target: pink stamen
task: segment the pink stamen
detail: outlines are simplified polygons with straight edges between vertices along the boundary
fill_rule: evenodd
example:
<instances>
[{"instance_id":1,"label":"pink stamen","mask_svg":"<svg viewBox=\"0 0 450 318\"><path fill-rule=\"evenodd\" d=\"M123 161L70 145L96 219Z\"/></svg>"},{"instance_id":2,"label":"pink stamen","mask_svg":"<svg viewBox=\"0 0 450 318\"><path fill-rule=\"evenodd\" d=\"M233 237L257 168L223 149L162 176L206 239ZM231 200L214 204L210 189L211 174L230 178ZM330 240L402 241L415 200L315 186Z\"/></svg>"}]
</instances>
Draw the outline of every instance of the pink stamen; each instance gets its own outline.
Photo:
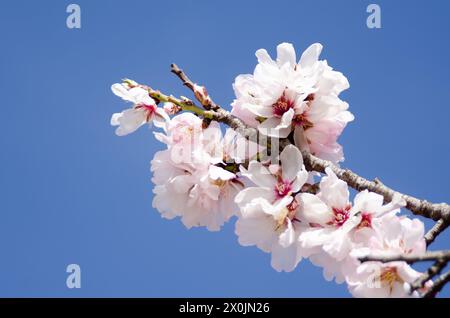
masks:
<instances>
[{"instance_id":1,"label":"pink stamen","mask_svg":"<svg viewBox=\"0 0 450 318\"><path fill-rule=\"evenodd\" d=\"M294 101L290 100L286 97L284 93L283 94L272 106L273 108L273 114L278 117L282 117L284 113L286 113L288 110L293 108L294 106Z\"/></svg>"},{"instance_id":2,"label":"pink stamen","mask_svg":"<svg viewBox=\"0 0 450 318\"><path fill-rule=\"evenodd\" d=\"M358 228L371 227L372 215L366 212L362 212L361 216L362 218L358 226Z\"/></svg>"},{"instance_id":3,"label":"pink stamen","mask_svg":"<svg viewBox=\"0 0 450 318\"><path fill-rule=\"evenodd\" d=\"M275 187L274 191L277 198L278 199L282 198L290 194L292 189L292 186L290 182L288 181L283 180L279 180Z\"/></svg>"},{"instance_id":4,"label":"pink stamen","mask_svg":"<svg viewBox=\"0 0 450 318\"><path fill-rule=\"evenodd\" d=\"M344 208L345 209L332 208L334 215L335 216L333 224L338 227L342 226L349 218L350 216L350 212L351 206L349 205Z\"/></svg>"},{"instance_id":5,"label":"pink stamen","mask_svg":"<svg viewBox=\"0 0 450 318\"><path fill-rule=\"evenodd\" d=\"M302 126L305 130L309 128L313 127L313 123L308 119L308 112L311 106L311 102L314 100L315 96L314 94L310 94L306 97L305 101L308 103L304 112L300 114L296 114L293 118L292 122L293 120L294 125L298 126Z\"/></svg>"},{"instance_id":6,"label":"pink stamen","mask_svg":"<svg viewBox=\"0 0 450 318\"><path fill-rule=\"evenodd\" d=\"M156 107L155 105L151 105L139 104L134 107L137 109L139 109L144 108L147 114L146 116L146 120L148 123L155 112L156 111Z\"/></svg>"}]
</instances>

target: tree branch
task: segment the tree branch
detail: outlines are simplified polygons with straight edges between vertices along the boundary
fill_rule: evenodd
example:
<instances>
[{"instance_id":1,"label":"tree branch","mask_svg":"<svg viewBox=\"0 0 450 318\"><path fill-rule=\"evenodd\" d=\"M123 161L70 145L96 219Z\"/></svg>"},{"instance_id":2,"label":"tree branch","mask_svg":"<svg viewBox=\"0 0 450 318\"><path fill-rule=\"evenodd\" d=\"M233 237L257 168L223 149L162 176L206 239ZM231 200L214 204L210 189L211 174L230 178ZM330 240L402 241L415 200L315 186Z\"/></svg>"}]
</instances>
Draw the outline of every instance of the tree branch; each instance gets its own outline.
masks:
<instances>
[{"instance_id":1,"label":"tree branch","mask_svg":"<svg viewBox=\"0 0 450 318\"><path fill-rule=\"evenodd\" d=\"M171 65L171 72L175 74L183 83L187 87L192 91L197 99L202 105L205 109L217 111L222 108L214 102L208 94L205 87L198 85L191 81L187 75L174 63Z\"/></svg>"},{"instance_id":2,"label":"tree branch","mask_svg":"<svg viewBox=\"0 0 450 318\"><path fill-rule=\"evenodd\" d=\"M304 162L307 169L324 173L326 167L330 167L337 177L346 182L351 187L358 191L367 190L380 194L384 197L385 202L391 202L395 194L400 195L406 202L406 208L416 215L420 215L437 221L441 219L446 223L450 222L450 205L443 203L431 203L425 200L421 200L411 196L395 191L381 183L378 179L375 181L370 181L360 176L348 169L344 169L340 168L328 161L318 158L306 151L302 151Z\"/></svg>"},{"instance_id":3,"label":"tree branch","mask_svg":"<svg viewBox=\"0 0 450 318\"><path fill-rule=\"evenodd\" d=\"M194 85L195 85L187 76L176 64L172 63L171 66L171 72L178 76L183 83L183 85L184 85L193 91L194 91Z\"/></svg>"},{"instance_id":4,"label":"tree branch","mask_svg":"<svg viewBox=\"0 0 450 318\"><path fill-rule=\"evenodd\" d=\"M385 263L399 261L403 261L409 264L426 261L435 261L433 265L414 282L411 285L411 293L424 287L426 283L441 272L447 265L450 259L450 250L445 251L433 251L418 255L408 255L386 256L377 256L373 255L358 258L361 262L376 261ZM423 297L434 297L437 293L448 282L449 278L442 276L435 281L430 289L426 291ZM450 274L448 273L444 275Z\"/></svg>"},{"instance_id":5,"label":"tree branch","mask_svg":"<svg viewBox=\"0 0 450 318\"><path fill-rule=\"evenodd\" d=\"M438 292L442 290L442 289L445 285L447 283L450 281L450 271L442 275L437 279L434 281L433 286L429 288L427 292L425 292L422 296L425 298L432 298L436 296Z\"/></svg>"},{"instance_id":6,"label":"tree branch","mask_svg":"<svg viewBox=\"0 0 450 318\"><path fill-rule=\"evenodd\" d=\"M139 84L137 85L148 91L150 97L154 98L158 102L169 102L174 104L181 108L181 109L186 111L190 111L200 116L204 116L205 112L206 111L196 105L190 100L184 97L180 99L175 97L171 95L166 95L159 91L155 90L148 86Z\"/></svg>"},{"instance_id":7,"label":"tree branch","mask_svg":"<svg viewBox=\"0 0 450 318\"><path fill-rule=\"evenodd\" d=\"M377 179L374 181L370 181L360 176L348 169L343 169L338 167L329 161L317 157L306 151L302 151L303 159L307 170L324 173L326 167L330 167L337 177L344 181L351 187L358 191L367 190L377 193L383 196L385 202L391 202L395 194L400 195L406 202L406 208L416 215L420 215L437 221L442 220L447 225L450 221L450 205L443 203L431 203L425 200L421 200L416 198L396 191L386 186ZM211 109L198 115L204 116L204 117L210 119L226 124L232 128L237 129L244 136L256 136L259 132L254 128L249 127L239 119L216 104L209 98L212 104ZM187 87L192 88L195 84L189 79L185 73L174 64L171 65L172 71L178 76ZM290 143L286 138L279 143L281 148ZM430 239L434 237L430 233ZM196 112L198 114L198 108L197 106ZM182 105L178 105L184 109Z\"/></svg>"},{"instance_id":8,"label":"tree branch","mask_svg":"<svg viewBox=\"0 0 450 318\"><path fill-rule=\"evenodd\" d=\"M446 221L443 219L439 219L431 229L426 233L424 237L426 242L427 246L431 244L440 233L442 232L449 226L450 222Z\"/></svg>"},{"instance_id":9,"label":"tree branch","mask_svg":"<svg viewBox=\"0 0 450 318\"><path fill-rule=\"evenodd\" d=\"M171 72L175 74L182 82L184 86L188 87L194 94L196 98L202 105L207 111L202 115L208 119L213 120L224 123L234 129L239 131L240 134L247 137L251 136L255 136L257 132L255 129L251 128L250 129L240 120L227 111L223 109L220 105L216 104L208 94L203 86L199 86L192 81L183 70L179 68L176 64L172 63L171 66Z\"/></svg>"},{"instance_id":10,"label":"tree branch","mask_svg":"<svg viewBox=\"0 0 450 318\"><path fill-rule=\"evenodd\" d=\"M373 255L361 257L358 259L362 262L373 261L377 261L385 263L387 262L402 261L406 262L410 264L417 262L428 261L441 261L447 263L450 259L450 250L444 250L442 251L435 251L427 252L423 254L416 255L410 254L405 255L385 256L380 255L380 256Z\"/></svg>"},{"instance_id":11,"label":"tree branch","mask_svg":"<svg viewBox=\"0 0 450 318\"><path fill-rule=\"evenodd\" d=\"M439 275L442 270L446 265L448 261L438 260L424 273L412 284L411 285L411 293L415 291L416 290L423 288L426 282L430 281L431 279L437 275Z\"/></svg>"}]
</instances>

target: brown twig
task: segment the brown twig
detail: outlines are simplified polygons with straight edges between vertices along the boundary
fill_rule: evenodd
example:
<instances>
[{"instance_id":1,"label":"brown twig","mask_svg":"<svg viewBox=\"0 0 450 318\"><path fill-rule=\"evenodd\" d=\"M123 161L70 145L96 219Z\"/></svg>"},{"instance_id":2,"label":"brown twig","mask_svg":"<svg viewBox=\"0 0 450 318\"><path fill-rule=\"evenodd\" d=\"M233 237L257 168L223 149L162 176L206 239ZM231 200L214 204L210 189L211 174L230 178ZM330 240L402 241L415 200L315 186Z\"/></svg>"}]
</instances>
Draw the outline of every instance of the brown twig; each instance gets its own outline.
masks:
<instances>
[{"instance_id":1,"label":"brown twig","mask_svg":"<svg viewBox=\"0 0 450 318\"><path fill-rule=\"evenodd\" d=\"M421 200L416 198L396 191L386 186L378 180L374 181L370 181L360 176L348 169L344 169L340 168L328 161L315 156L306 151L302 151L304 162L307 169L324 173L326 167L330 167L337 177L344 181L351 187L358 191L367 190L380 194L384 197L385 202L391 202L395 194L400 195L406 202L405 208L409 210L414 214L419 215L438 221L442 219L445 222L450 222L450 205L443 203L431 203L425 200Z\"/></svg>"},{"instance_id":2,"label":"brown twig","mask_svg":"<svg viewBox=\"0 0 450 318\"><path fill-rule=\"evenodd\" d=\"M194 89L194 84L187 76L175 63L171 64L171 72L178 76L183 83L183 85L184 85L193 91Z\"/></svg>"},{"instance_id":3,"label":"brown twig","mask_svg":"<svg viewBox=\"0 0 450 318\"><path fill-rule=\"evenodd\" d=\"M432 266L428 268L428 270L419 277L415 282L411 284L411 293L415 291L416 290L423 288L425 284L437 275L439 275L442 270L446 265L448 261L438 260L432 265Z\"/></svg>"},{"instance_id":4,"label":"brown twig","mask_svg":"<svg viewBox=\"0 0 450 318\"><path fill-rule=\"evenodd\" d=\"M403 261L409 263L409 264L417 262L430 261L437 261L448 262L450 259L450 250L445 250L441 251L435 251L427 252L423 254L413 255L415 254L397 255L391 256L375 255L371 255L358 258L361 262L376 261L387 263L385 262Z\"/></svg>"},{"instance_id":5,"label":"brown twig","mask_svg":"<svg viewBox=\"0 0 450 318\"><path fill-rule=\"evenodd\" d=\"M426 233L424 237L426 242L427 246L431 244L440 233L441 233L449 226L450 222L446 221L443 219L439 219L431 229Z\"/></svg>"},{"instance_id":6,"label":"brown twig","mask_svg":"<svg viewBox=\"0 0 450 318\"><path fill-rule=\"evenodd\" d=\"M210 110L217 111L222 108L214 102L208 94L205 87L197 85L192 81L189 78L174 62L171 66L171 72L175 74L183 83L187 87L192 91L197 99L202 105L206 110Z\"/></svg>"},{"instance_id":7,"label":"brown twig","mask_svg":"<svg viewBox=\"0 0 450 318\"><path fill-rule=\"evenodd\" d=\"M216 104L208 94L205 87L199 86L192 81L183 70L179 68L176 64L172 63L171 66L171 72L175 74L182 82L184 86L188 87L194 94L196 98L202 105L206 110L203 115L206 118L220 122L225 124L236 130L238 130L241 135L248 137L252 136L256 136L257 132L255 129L250 129L240 120L222 108L220 105Z\"/></svg>"},{"instance_id":8,"label":"brown twig","mask_svg":"<svg viewBox=\"0 0 450 318\"><path fill-rule=\"evenodd\" d=\"M432 298L436 296L439 291L441 291L444 286L450 281L450 271L449 271L444 274L434 281L433 285L422 295L425 298Z\"/></svg>"},{"instance_id":9,"label":"brown twig","mask_svg":"<svg viewBox=\"0 0 450 318\"><path fill-rule=\"evenodd\" d=\"M311 183L306 183L302 186L301 191L301 192L306 193L317 194L320 190L320 185L319 183L309 184Z\"/></svg>"}]
</instances>

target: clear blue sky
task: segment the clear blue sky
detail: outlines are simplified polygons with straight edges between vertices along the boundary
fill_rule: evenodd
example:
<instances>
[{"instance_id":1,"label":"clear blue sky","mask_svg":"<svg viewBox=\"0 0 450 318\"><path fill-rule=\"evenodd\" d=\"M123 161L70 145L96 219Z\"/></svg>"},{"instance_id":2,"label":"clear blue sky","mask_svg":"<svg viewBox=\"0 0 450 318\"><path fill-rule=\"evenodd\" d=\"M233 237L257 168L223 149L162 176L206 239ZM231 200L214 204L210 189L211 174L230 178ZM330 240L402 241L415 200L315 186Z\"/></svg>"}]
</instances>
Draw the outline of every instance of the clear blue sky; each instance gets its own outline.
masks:
<instances>
[{"instance_id":1,"label":"clear blue sky","mask_svg":"<svg viewBox=\"0 0 450 318\"><path fill-rule=\"evenodd\" d=\"M232 223L216 234L202 229L186 230L179 221L166 221L151 207L152 197L149 163L155 152L162 147L145 128L130 136L118 138L109 124L110 115L126 106L110 92L110 85L124 77L129 77L169 93L189 94L169 71L170 62L175 62L188 71L192 78L206 85L217 102L227 106L233 99L232 82L238 74L251 72L256 64L255 49L266 48L273 54L278 43L291 41L299 52L316 41L324 45L323 57L349 78L351 88L343 94L356 118L346 129L341 139L347 159L344 165L369 178L378 177L388 185L413 195L433 201L450 201L450 149L448 121L450 116L450 3L446 1L376 1L382 8L382 30L371 30L366 27L368 1L138 1L74 0L82 9L82 30L71 30L66 27L66 7L70 1L3 1L0 7L1 118L0 151L0 296L256 296L292 297L317 296L349 296L345 286L326 282L319 269L305 261L292 273L276 273L270 266L269 256L255 248L239 247ZM66 287L66 265L78 263L82 271L82 289L70 290ZM449 248L448 232L432 245L432 249ZM450 296L448 286L442 295Z\"/></svg>"}]
</instances>

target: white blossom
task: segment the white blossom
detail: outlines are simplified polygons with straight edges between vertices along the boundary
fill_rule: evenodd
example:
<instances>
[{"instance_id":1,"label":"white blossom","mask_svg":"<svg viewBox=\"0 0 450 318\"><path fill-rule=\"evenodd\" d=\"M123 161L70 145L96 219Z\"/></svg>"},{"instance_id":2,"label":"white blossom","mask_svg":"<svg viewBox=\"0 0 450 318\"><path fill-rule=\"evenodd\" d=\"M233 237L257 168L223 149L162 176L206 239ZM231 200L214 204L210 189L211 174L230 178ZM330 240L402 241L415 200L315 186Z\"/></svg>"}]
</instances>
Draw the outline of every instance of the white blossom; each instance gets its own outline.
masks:
<instances>
[{"instance_id":1,"label":"white blossom","mask_svg":"<svg viewBox=\"0 0 450 318\"><path fill-rule=\"evenodd\" d=\"M302 55L300 60L296 63L296 54L292 44L283 43L277 46L277 58L274 62L265 49L261 49L256 52L258 63L253 74L238 75L233 86L236 96L233 106L232 113L240 118L249 125L258 128L261 133L278 138L286 138L293 130L296 143L301 149L305 149L322 158L337 162L343 159L342 147L337 143L337 139L342 132L348 122L353 120L353 115L347 111L349 105L338 98L339 93L349 87L347 79L339 72L334 71L326 62L318 59L323 46L317 43L310 46Z\"/></svg>"},{"instance_id":2,"label":"white blossom","mask_svg":"<svg viewBox=\"0 0 450 318\"><path fill-rule=\"evenodd\" d=\"M134 87L130 88L127 84L114 84L111 88L114 94L129 102L133 103L133 107L125 110L120 113L114 113L111 118L111 126L118 126L115 133L119 136L123 136L131 133L137 130L138 128L146 123L154 122L157 127L163 126L168 119L168 116L164 110L157 107L155 101L151 98L146 90L140 87Z\"/></svg>"},{"instance_id":3,"label":"white blossom","mask_svg":"<svg viewBox=\"0 0 450 318\"><path fill-rule=\"evenodd\" d=\"M255 245L265 252L271 253L272 257L271 264L278 271L292 271L302 258L302 251L298 239L301 229L296 201L293 195L300 190L309 175L304 168L301 154L297 147L291 145L286 147L280 155L280 166L267 168L257 161L251 161L247 170L242 168L242 174L251 180L257 187L247 187L237 195L235 200L241 209L236 224L236 234L238 235L240 244L244 246Z\"/></svg>"},{"instance_id":4,"label":"white blossom","mask_svg":"<svg viewBox=\"0 0 450 318\"><path fill-rule=\"evenodd\" d=\"M393 297L397 298L410 297L418 297L419 295L417 291L410 293L410 285L422 275L405 262L397 261L384 263L380 262L371 261L363 263L356 267L353 271L349 271L346 278L350 292L356 297ZM357 248L352 251L353 258L370 255L381 256L392 256L424 253L426 248L423 223L417 219L411 220L405 217L391 216L376 228L375 234L368 239L364 247ZM423 291L431 286L432 282L427 282L424 287Z\"/></svg>"}]
</instances>

